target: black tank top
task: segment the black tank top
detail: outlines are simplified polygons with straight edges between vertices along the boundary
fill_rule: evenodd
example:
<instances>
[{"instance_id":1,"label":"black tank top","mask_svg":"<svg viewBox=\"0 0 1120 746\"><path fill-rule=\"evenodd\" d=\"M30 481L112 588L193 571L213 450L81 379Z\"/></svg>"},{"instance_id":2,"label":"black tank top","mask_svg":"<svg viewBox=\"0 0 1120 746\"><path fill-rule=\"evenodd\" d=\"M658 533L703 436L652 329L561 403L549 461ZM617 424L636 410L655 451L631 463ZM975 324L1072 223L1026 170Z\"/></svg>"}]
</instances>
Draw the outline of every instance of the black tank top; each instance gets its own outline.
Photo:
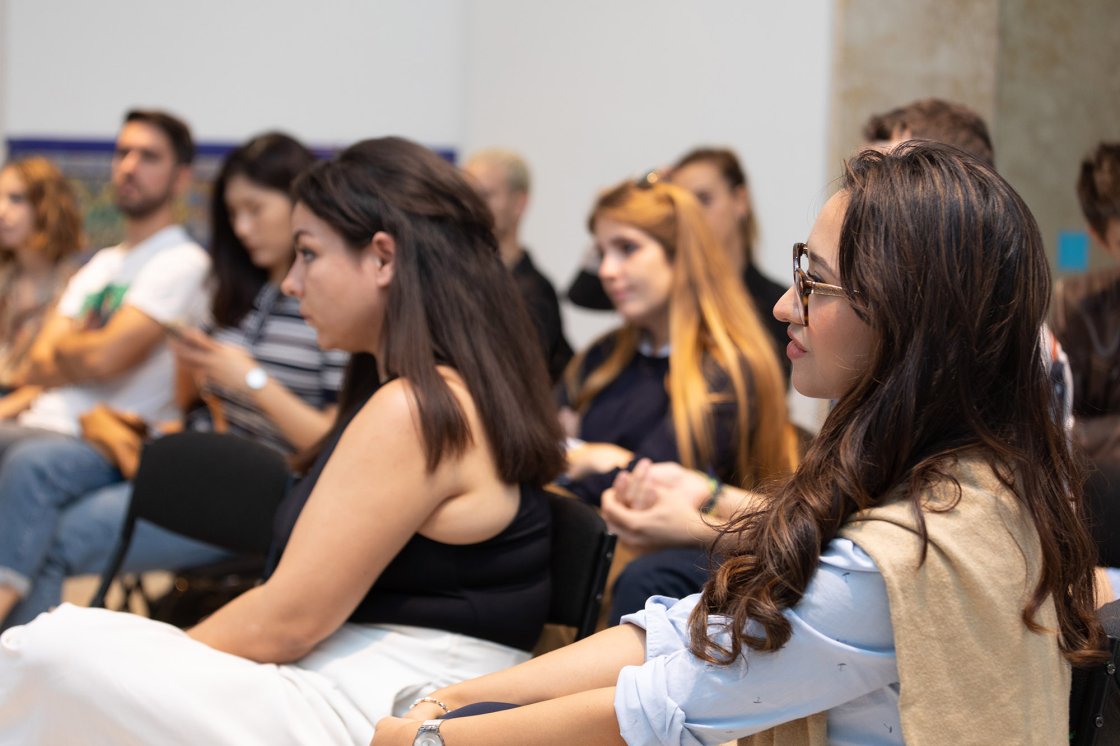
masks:
<instances>
[{"instance_id":1,"label":"black tank top","mask_svg":"<svg viewBox=\"0 0 1120 746\"><path fill-rule=\"evenodd\" d=\"M412 625L455 632L526 650L533 648L544 623L550 600L550 539L551 515L545 493L537 487L521 486L519 508L511 523L497 535L480 543L463 545L444 544L415 534L386 567L351 616L350 622ZM265 576L269 576L276 567L299 514L341 436L341 430L328 440L306 476L291 489L275 513L273 545Z\"/></svg>"}]
</instances>

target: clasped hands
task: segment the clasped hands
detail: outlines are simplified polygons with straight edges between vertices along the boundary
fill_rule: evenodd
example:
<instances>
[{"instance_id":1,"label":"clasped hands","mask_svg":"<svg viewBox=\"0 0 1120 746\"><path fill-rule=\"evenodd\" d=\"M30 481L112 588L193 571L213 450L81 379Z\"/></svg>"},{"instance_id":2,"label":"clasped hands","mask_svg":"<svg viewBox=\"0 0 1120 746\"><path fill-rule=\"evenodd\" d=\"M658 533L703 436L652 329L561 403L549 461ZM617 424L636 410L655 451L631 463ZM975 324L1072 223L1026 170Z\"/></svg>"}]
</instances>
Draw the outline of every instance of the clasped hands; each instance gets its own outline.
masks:
<instances>
[{"instance_id":1,"label":"clasped hands","mask_svg":"<svg viewBox=\"0 0 1120 746\"><path fill-rule=\"evenodd\" d=\"M612 532L618 536L620 541L641 553L669 547L698 545L709 541L716 536L715 521L706 520L699 510L711 494L711 483L705 475L672 462L652 463L647 459L641 459L630 472L623 471L616 478L612 488L603 493L601 505L602 514Z\"/></svg>"}]
</instances>

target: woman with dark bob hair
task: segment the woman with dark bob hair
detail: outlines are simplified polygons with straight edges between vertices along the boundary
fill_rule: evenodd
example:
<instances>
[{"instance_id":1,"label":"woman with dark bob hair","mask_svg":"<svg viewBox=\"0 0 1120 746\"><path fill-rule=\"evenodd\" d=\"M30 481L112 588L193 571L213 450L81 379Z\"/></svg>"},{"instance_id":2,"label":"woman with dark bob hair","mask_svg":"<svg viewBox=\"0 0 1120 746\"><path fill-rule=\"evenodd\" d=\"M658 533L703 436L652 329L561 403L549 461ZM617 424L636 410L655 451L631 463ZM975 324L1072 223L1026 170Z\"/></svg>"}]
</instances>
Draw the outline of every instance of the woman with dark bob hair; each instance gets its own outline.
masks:
<instances>
[{"instance_id":1,"label":"woman with dark bob hair","mask_svg":"<svg viewBox=\"0 0 1120 746\"><path fill-rule=\"evenodd\" d=\"M430 151L400 138L362 141L304 173L293 186L292 233L298 258L282 284L319 335L320 345L355 353L340 400L339 417L304 480L292 489L277 513L273 566L267 579L186 632L133 615L64 606L0 636L0 732L13 743L306 744L366 744L379 717L403 711L434 688L526 660L548 612L550 514L541 487L562 468L561 438L531 322L498 255L488 210L455 169Z\"/></svg>"},{"instance_id":2,"label":"woman with dark bob hair","mask_svg":"<svg viewBox=\"0 0 1120 746\"><path fill-rule=\"evenodd\" d=\"M472 717L437 720L443 711L426 700L401 718L379 723L373 746L417 743L456 746L516 742L534 744L715 744L753 734L752 744L825 744L1062 743L1067 741L1070 665L1097 661L1101 632L1094 618L1093 549L1071 486L1078 483L1063 432L1052 417L1038 339L1051 284L1038 226L1021 199L990 167L948 145L912 144L888 154L862 152L849 163L840 191L825 204L805 244L794 246L794 283L774 308L788 327L793 386L808 396L838 400L795 474L776 491L755 498L727 527L726 557L700 593L679 601L656 596L617 627L510 670L432 692L431 697L450 709L487 700L526 706Z\"/></svg>"}]
</instances>

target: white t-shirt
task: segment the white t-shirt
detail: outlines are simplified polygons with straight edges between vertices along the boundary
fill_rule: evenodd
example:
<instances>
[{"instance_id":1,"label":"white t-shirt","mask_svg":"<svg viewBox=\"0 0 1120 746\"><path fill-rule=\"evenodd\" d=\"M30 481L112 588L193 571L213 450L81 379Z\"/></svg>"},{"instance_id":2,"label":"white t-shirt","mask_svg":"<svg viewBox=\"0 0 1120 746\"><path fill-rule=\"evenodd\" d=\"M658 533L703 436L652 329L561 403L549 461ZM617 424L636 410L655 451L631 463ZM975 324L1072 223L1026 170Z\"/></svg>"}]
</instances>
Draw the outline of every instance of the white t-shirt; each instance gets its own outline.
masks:
<instances>
[{"instance_id":1,"label":"white t-shirt","mask_svg":"<svg viewBox=\"0 0 1120 746\"><path fill-rule=\"evenodd\" d=\"M101 328L120 307L130 306L159 322L180 322L199 326L207 316L208 298L205 287L210 265L208 254L193 241L180 225L165 228L131 249L120 245L101 250L70 280L59 302L59 313L81 322L86 329ZM75 435L79 435L78 417L101 401L116 410L134 413L151 423L178 417L173 398L174 360L166 345L161 341L153 352L135 367L109 381L75 384L50 390L40 395L19 418L20 424Z\"/></svg>"}]
</instances>

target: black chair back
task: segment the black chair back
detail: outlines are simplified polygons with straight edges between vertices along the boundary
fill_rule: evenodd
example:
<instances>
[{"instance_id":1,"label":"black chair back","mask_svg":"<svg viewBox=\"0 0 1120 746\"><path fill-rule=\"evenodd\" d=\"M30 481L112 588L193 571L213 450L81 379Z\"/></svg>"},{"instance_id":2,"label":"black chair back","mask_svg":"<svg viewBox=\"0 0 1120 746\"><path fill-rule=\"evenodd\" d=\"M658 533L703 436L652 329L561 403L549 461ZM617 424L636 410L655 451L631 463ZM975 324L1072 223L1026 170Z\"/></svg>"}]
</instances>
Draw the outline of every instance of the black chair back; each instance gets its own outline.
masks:
<instances>
[{"instance_id":1,"label":"black chair back","mask_svg":"<svg viewBox=\"0 0 1120 746\"><path fill-rule=\"evenodd\" d=\"M288 463L279 452L255 442L227 434L185 432L160 438L148 444L142 454L129 509L117 548L102 577L101 585L90 605L102 606L107 591L125 558L137 519L147 520L165 529L251 557L265 557L271 541L273 515L287 488L289 477Z\"/></svg>"},{"instance_id":2,"label":"black chair back","mask_svg":"<svg viewBox=\"0 0 1120 746\"><path fill-rule=\"evenodd\" d=\"M575 627L577 640L590 635L597 625L609 569L613 558L616 537L610 533L605 523L594 508L576 499L548 493L552 514L552 596L547 623Z\"/></svg>"},{"instance_id":3,"label":"black chair back","mask_svg":"<svg viewBox=\"0 0 1120 746\"><path fill-rule=\"evenodd\" d=\"M1107 635L1107 649L1110 657L1106 662L1087 669L1074 669L1070 700L1070 743L1074 746L1109 746L1120 744L1120 678L1117 673L1120 668L1120 600L1107 604L1098 610L1098 616Z\"/></svg>"}]
</instances>

